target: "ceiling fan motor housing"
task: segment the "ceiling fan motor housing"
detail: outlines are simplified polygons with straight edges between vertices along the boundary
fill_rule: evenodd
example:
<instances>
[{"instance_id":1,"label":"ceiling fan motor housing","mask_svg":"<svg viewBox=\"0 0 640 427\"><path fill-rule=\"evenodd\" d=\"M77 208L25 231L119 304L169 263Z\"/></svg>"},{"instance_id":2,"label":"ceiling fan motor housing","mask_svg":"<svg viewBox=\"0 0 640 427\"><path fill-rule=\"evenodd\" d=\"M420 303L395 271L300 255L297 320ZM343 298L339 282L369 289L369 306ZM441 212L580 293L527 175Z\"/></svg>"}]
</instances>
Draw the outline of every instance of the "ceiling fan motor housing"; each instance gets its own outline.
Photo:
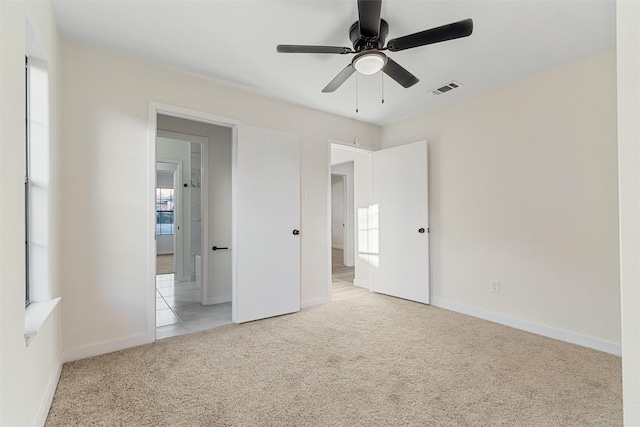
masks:
<instances>
[{"instance_id":1,"label":"ceiling fan motor housing","mask_svg":"<svg viewBox=\"0 0 640 427\"><path fill-rule=\"evenodd\" d=\"M349 32L349 37L353 44L354 49L356 52L360 52L370 50L379 50L383 48L388 34L388 24L385 20L381 19L379 33L377 36L369 37L362 35L360 31L360 26L358 21L351 25Z\"/></svg>"}]
</instances>

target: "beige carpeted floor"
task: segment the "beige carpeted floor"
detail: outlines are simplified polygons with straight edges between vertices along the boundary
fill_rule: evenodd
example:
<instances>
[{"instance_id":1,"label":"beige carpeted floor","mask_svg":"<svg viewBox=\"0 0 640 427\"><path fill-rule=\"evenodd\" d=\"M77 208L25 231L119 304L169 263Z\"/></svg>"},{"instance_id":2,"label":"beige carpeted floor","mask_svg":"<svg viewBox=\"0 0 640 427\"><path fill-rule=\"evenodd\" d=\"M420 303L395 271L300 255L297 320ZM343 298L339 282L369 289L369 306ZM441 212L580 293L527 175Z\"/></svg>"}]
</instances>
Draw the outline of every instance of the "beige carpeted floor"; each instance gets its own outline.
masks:
<instances>
[{"instance_id":1,"label":"beige carpeted floor","mask_svg":"<svg viewBox=\"0 0 640 427\"><path fill-rule=\"evenodd\" d=\"M293 314L245 324L224 326L208 331L161 340L156 343L80 361L65 364L46 425L50 426L92 425L287 426L491 426L595 426L622 425L621 358L429 306L363 291L355 298L346 298Z\"/></svg>"},{"instance_id":2,"label":"beige carpeted floor","mask_svg":"<svg viewBox=\"0 0 640 427\"><path fill-rule=\"evenodd\" d=\"M156 273L157 275L162 274L169 274L174 272L173 263L173 254L169 254L165 255L157 255L157 268Z\"/></svg>"}]
</instances>

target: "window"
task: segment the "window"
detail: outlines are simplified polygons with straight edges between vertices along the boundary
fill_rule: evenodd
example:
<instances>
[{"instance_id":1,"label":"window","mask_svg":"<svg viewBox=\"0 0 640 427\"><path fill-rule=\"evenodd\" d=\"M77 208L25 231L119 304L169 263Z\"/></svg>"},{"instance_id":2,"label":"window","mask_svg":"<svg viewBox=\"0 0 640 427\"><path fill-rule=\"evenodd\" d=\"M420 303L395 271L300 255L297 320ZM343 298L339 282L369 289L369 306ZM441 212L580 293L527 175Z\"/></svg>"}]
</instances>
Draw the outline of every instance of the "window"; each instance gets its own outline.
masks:
<instances>
[{"instance_id":1,"label":"window","mask_svg":"<svg viewBox=\"0 0 640 427\"><path fill-rule=\"evenodd\" d=\"M156 233L159 235L174 235L174 189L170 188L156 188Z\"/></svg>"},{"instance_id":2,"label":"window","mask_svg":"<svg viewBox=\"0 0 640 427\"><path fill-rule=\"evenodd\" d=\"M24 191L25 223L25 304L50 299L50 249L51 219L50 196L51 187L50 164L49 81L49 77L46 63L31 57L25 57L26 106L25 111L25 187Z\"/></svg>"},{"instance_id":3,"label":"window","mask_svg":"<svg viewBox=\"0 0 640 427\"><path fill-rule=\"evenodd\" d=\"M25 61L25 161L24 170L25 174L24 201L25 271L25 314L24 333L25 343L28 347L43 326L61 299L54 296L51 255L51 240L54 234L52 223L52 191L56 191L51 178L51 149L49 75L47 63L32 56L44 58L43 50L39 44L27 19L25 39L27 47L32 53L26 52Z\"/></svg>"},{"instance_id":4,"label":"window","mask_svg":"<svg viewBox=\"0 0 640 427\"><path fill-rule=\"evenodd\" d=\"M29 111L30 104L29 95L29 74L28 57L25 56L25 90L26 94L25 111L25 179L24 194L25 216L25 306L30 305L30 290L29 267L29 219L30 215L29 210L29 141L29 120L30 122Z\"/></svg>"}]
</instances>

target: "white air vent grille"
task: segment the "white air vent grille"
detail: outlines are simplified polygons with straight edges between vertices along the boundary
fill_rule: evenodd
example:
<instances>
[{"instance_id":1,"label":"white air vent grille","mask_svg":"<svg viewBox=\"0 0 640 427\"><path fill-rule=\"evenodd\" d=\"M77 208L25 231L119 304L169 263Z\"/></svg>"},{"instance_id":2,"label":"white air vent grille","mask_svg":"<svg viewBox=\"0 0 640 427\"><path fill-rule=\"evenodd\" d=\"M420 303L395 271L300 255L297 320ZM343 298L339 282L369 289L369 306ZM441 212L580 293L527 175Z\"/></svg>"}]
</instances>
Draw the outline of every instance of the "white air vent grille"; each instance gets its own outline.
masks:
<instances>
[{"instance_id":1,"label":"white air vent grille","mask_svg":"<svg viewBox=\"0 0 640 427\"><path fill-rule=\"evenodd\" d=\"M462 84L456 81L452 81L448 83L437 88L431 90L431 92L434 96L438 96L450 91L457 89L463 86L462 85Z\"/></svg>"}]
</instances>

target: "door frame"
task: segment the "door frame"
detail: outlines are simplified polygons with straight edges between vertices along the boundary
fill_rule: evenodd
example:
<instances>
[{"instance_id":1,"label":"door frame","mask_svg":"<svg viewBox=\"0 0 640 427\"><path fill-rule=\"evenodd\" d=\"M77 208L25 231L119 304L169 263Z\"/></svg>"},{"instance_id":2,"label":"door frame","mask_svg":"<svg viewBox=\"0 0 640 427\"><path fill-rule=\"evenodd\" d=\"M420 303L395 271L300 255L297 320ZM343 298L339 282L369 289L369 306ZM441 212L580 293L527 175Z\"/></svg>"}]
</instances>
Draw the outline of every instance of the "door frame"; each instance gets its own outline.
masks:
<instances>
[{"instance_id":1,"label":"door frame","mask_svg":"<svg viewBox=\"0 0 640 427\"><path fill-rule=\"evenodd\" d=\"M331 300L332 288L332 251L331 243L332 239L331 232L331 192L332 156L331 154L332 148L364 154L371 156L374 150L370 148L356 147L341 141L330 139L327 145L328 157L327 198L327 250L328 288L329 301ZM358 272L357 252L358 244L357 203L357 195L363 190L358 188L356 176L356 164L355 160L349 160L354 163L353 192L353 202L352 211L351 232L354 236L353 246L351 249L354 254L354 269L357 280ZM370 291L374 290L372 280L364 286L354 281L354 285L364 287ZM372 176L368 176L369 181L372 181ZM347 162L336 163L336 165L341 164Z\"/></svg>"},{"instance_id":2,"label":"door frame","mask_svg":"<svg viewBox=\"0 0 640 427\"><path fill-rule=\"evenodd\" d=\"M182 198L182 189L180 185L183 167L181 160L160 158L156 160L156 175L158 170L158 164L162 163L176 166L172 174L174 190L174 238L173 236L174 244L174 274L177 276L182 273L183 264L182 261L182 248L178 246L178 242L182 241ZM177 255L178 251L180 256Z\"/></svg>"},{"instance_id":3,"label":"door frame","mask_svg":"<svg viewBox=\"0 0 640 427\"><path fill-rule=\"evenodd\" d=\"M237 290L237 253L236 249L237 237L237 184L236 180L237 164L238 129L241 121L233 119L168 104L150 101L148 113L148 133L147 192L148 196L147 205L147 230L148 234L147 245L147 325L148 335L156 339L156 285L155 281L156 265L155 254L156 250L155 223L156 148L157 124L157 115L160 114L223 127L231 128L232 132L232 240L231 244L232 260L232 322L236 322L236 307L235 303ZM209 252L206 245L207 252L203 250L203 275L208 263L205 262L204 254ZM207 222L203 220L202 228L204 232ZM205 182L205 175L201 178Z\"/></svg>"},{"instance_id":4,"label":"door frame","mask_svg":"<svg viewBox=\"0 0 640 427\"><path fill-rule=\"evenodd\" d=\"M208 267L204 263L208 263L208 251L204 249L209 247L208 236L208 222L202 219L208 218L208 178L207 174L208 160L208 138L176 132L157 130L157 137L192 143L200 144L201 148L201 223L200 239L202 269L201 274L202 283L208 283ZM180 281L186 281L190 280L190 274L187 275L181 258L180 262L183 268L175 270L181 274ZM202 285L202 304L206 306L208 288ZM182 202L182 173L179 177L178 187L181 194L181 204ZM181 206L180 224L184 229L184 215L182 215L182 208Z\"/></svg>"}]
</instances>

